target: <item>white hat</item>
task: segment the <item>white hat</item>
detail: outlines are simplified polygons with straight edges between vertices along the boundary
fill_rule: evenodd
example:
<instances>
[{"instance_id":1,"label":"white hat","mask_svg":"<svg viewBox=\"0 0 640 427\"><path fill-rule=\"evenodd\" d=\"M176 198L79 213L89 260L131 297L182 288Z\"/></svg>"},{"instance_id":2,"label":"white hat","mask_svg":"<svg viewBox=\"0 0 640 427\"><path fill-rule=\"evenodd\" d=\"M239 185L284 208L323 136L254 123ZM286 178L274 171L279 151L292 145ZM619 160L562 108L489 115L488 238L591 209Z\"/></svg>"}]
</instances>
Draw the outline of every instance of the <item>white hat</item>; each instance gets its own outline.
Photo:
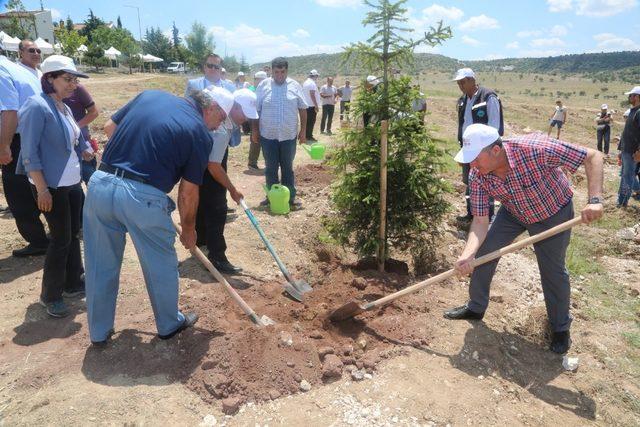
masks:
<instances>
[{"instance_id":1,"label":"white hat","mask_svg":"<svg viewBox=\"0 0 640 427\"><path fill-rule=\"evenodd\" d=\"M219 87L211 86L203 90L203 93L210 97L224 110L227 117L232 108L234 103L234 98L232 94L227 90Z\"/></svg>"},{"instance_id":2,"label":"white hat","mask_svg":"<svg viewBox=\"0 0 640 427\"><path fill-rule=\"evenodd\" d=\"M457 81L461 80L465 78L474 78L475 80L475 74L471 68L462 68L458 70L457 71L452 81Z\"/></svg>"},{"instance_id":3,"label":"white hat","mask_svg":"<svg viewBox=\"0 0 640 427\"><path fill-rule=\"evenodd\" d=\"M309 72L310 77L311 76L319 76L319 74L317 70L313 69Z\"/></svg>"},{"instance_id":4,"label":"white hat","mask_svg":"<svg viewBox=\"0 0 640 427\"><path fill-rule=\"evenodd\" d=\"M608 105L606 104L602 104L601 107L601 109L605 110L608 109Z\"/></svg>"},{"instance_id":5,"label":"white hat","mask_svg":"<svg viewBox=\"0 0 640 427\"><path fill-rule=\"evenodd\" d=\"M243 76L245 76L245 73L241 71L240 70L237 74L238 77Z\"/></svg>"},{"instance_id":6,"label":"white hat","mask_svg":"<svg viewBox=\"0 0 640 427\"><path fill-rule=\"evenodd\" d=\"M245 116L249 119L258 119L258 115L256 107L257 101L257 97L255 93L247 88L236 90L233 94L234 101L240 105Z\"/></svg>"},{"instance_id":7,"label":"white hat","mask_svg":"<svg viewBox=\"0 0 640 427\"><path fill-rule=\"evenodd\" d=\"M255 73L254 78L259 79L257 78L264 79L268 78L267 72L263 71L259 71Z\"/></svg>"},{"instance_id":8,"label":"white hat","mask_svg":"<svg viewBox=\"0 0 640 427\"><path fill-rule=\"evenodd\" d=\"M80 77L85 78L89 77L85 74L78 72L76 67L72 59L68 57L61 55L51 55L44 60L41 64L41 70L43 74L50 73L48 72L62 71Z\"/></svg>"},{"instance_id":9,"label":"white hat","mask_svg":"<svg viewBox=\"0 0 640 427\"><path fill-rule=\"evenodd\" d=\"M640 86L636 86L630 91L625 93L625 95L629 95L633 94L640 95Z\"/></svg>"},{"instance_id":10,"label":"white hat","mask_svg":"<svg viewBox=\"0 0 640 427\"><path fill-rule=\"evenodd\" d=\"M495 128L487 125L476 123L468 126L463 133L463 145L461 150L457 154L454 159L457 163L471 163L479 154L483 149L498 140L500 136Z\"/></svg>"},{"instance_id":11,"label":"white hat","mask_svg":"<svg viewBox=\"0 0 640 427\"><path fill-rule=\"evenodd\" d=\"M368 75L366 79L367 83L371 84L375 86L375 85L379 84L379 80L376 76L372 75Z\"/></svg>"}]
</instances>

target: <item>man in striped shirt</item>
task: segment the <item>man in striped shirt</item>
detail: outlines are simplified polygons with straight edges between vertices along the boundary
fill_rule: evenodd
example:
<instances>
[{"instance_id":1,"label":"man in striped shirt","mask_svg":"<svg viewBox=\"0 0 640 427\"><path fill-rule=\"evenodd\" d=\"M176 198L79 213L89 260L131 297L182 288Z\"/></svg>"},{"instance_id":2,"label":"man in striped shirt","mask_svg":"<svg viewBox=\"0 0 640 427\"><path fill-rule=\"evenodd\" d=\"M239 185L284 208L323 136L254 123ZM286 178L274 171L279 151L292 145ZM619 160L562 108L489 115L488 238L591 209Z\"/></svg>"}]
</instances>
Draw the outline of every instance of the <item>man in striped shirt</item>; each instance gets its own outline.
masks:
<instances>
[{"instance_id":1,"label":"man in striped shirt","mask_svg":"<svg viewBox=\"0 0 640 427\"><path fill-rule=\"evenodd\" d=\"M586 171L589 198L581 213L583 222L589 223L602 217L603 158L601 154L592 149L579 147L538 133L502 140L495 128L482 124L472 124L464 131L462 148L455 158L457 162L470 165L469 184L473 219L465 248L455 264L455 268L460 274L471 275L468 303L445 312L445 317L451 319L482 319L488 306L490 285L497 266L498 259L474 268L470 265L474 259L508 245L525 230L532 236L574 218L573 193L564 171L573 173L584 163ZM566 251L570 240L570 229L534 244L548 316L553 332L550 350L557 353L565 353L570 347L569 331L571 320L569 312L570 296L569 276L565 266ZM488 197L500 200L502 205L492 225L489 229Z\"/></svg>"}]
</instances>

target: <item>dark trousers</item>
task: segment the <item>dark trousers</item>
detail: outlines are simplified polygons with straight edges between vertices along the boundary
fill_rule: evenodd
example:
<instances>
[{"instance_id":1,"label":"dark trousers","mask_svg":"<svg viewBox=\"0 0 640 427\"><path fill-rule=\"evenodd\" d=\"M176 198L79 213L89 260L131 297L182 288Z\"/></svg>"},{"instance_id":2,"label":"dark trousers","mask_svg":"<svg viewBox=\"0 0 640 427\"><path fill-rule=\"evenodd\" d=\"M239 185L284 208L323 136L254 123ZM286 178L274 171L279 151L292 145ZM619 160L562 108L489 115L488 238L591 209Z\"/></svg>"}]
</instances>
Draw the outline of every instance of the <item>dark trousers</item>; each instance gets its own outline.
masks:
<instances>
[{"instance_id":1,"label":"dark trousers","mask_svg":"<svg viewBox=\"0 0 640 427\"><path fill-rule=\"evenodd\" d=\"M249 150L248 165L257 167L258 165L258 161L261 150L261 147L258 141L258 143L249 142Z\"/></svg>"},{"instance_id":2,"label":"dark trousers","mask_svg":"<svg viewBox=\"0 0 640 427\"><path fill-rule=\"evenodd\" d=\"M52 198L52 211L44 213L49 229L51 238L47 250L44 263L41 298L46 302L53 302L61 299L63 291L76 289L83 286L80 276L83 272L79 236L82 205L82 190L79 183L72 186L49 188ZM33 199L37 199L36 187L31 184L30 195Z\"/></svg>"},{"instance_id":3,"label":"dark trousers","mask_svg":"<svg viewBox=\"0 0 640 427\"><path fill-rule=\"evenodd\" d=\"M199 203L196 220L196 229L199 245L206 244L209 253L208 257L212 260L221 261L227 260L225 255L226 247L226 242L224 236L224 230L226 221L227 207L226 188L215 180L207 169L204 175L203 182L199 190ZM222 167L227 171L228 149L227 147L222 163Z\"/></svg>"},{"instance_id":4,"label":"dark trousers","mask_svg":"<svg viewBox=\"0 0 640 427\"><path fill-rule=\"evenodd\" d=\"M20 151L20 137L16 133L11 145L11 151L13 159L11 163L2 166L2 182L6 199L10 210L15 220L18 231L23 238L31 245L42 248L48 246L48 240L45 233L45 230L40 218L40 212L32 195L30 185L26 175L17 175L15 171Z\"/></svg>"},{"instance_id":5,"label":"dark trousers","mask_svg":"<svg viewBox=\"0 0 640 427\"><path fill-rule=\"evenodd\" d=\"M566 331L570 329L571 319L569 312L570 302L570 286L569 275L565 265L566 252L570 241L571 229L534 244L534 248L539 268L543 292L549 321L554 332ZM507 246L526 230L532 236L574 218L573 204L570 202L555 214L545 220L532 224L523 224L504 207L500 208L493 223L476 255L478 257ZM489 303L489 295L490 287L499 259L484 264L475 268L471 277L468 306L473 312L482 313L486 310Z\"/></svg>"},{"instance_id":6,"label":"dark trousers","mask_svg":"<svg viewBox=\"0 0 640 427\"><path fill-rule=\"evenodd\" d=\"M320 128L322 133L326 128L327 132L331 132L332 121L335 109L335 105L329 104L322 106L322 115Z\"/></svg>"},{"instance_id":7,"label":"dark trousers","mask_svg":"<svg viewBox=\"0 0 640 427\"><path fill-rule=\"evenodd\" d=\"M315 107L308 107L307 110L306 136L307 139L313 138L313 130L314 126L315 126L317 113L316 112Z\"/></svg>"},{"instance_id":8,"label":"dark trousers","mask_svg":"<svg viewBox=\"0 0 640 427\"><path fill-rule=\"evenodd\" d=\"M350 102L351 101L340 101L340 121L344 120L344 116L346 115L347 120L349 120Z\"/></svg>"},{"instance_id":9,"label":"dark trousers","mask_svg":"<svg viewBox=\"0 0 640 427\"><path fill-rule=\"evenodd\" d=\"M602 129L598 128L597 131L597 147L598 151L602 152L605 154L609 154L610 138L610 126L605 126ZM604 152L603 149L603 140L604 142Z\"/></svg>"}]
</instances>

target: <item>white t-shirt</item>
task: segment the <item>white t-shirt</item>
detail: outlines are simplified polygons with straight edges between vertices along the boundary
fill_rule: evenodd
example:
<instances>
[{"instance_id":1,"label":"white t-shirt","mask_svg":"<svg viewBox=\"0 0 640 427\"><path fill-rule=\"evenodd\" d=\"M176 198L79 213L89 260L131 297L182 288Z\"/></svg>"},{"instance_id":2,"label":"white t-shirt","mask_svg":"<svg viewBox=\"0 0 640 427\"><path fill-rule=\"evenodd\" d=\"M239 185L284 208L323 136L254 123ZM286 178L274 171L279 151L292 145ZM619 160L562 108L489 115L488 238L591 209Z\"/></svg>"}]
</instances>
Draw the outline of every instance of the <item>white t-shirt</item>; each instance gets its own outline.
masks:
<instances>
[{"instance_id":1,"label":"white t-shirt","mask_svg":"<svg viewBox=\"0 0 640 427\"><path fill-rule=\"evenodd\" d=\"M340 88L341 96L341 100L344 101L349 101L351 100L352 90L353 90L351 86L347 87L348 86L344 86Z\"/></svg>"},{"instance_id":2,"label":"white t-shirt","mask_svg":"<svg viewBox=\"0 0 640 427\"><path fill-rule=\"evenodd\" d=\"M335 105L335 97L337 92L337 88L334 86L330 86L330 87L326 84L321 87L320 92L322 103L322 105Z\"/></svg>"},{"instance_id":3,"label":"white t-shirt","mask_svg":"<svg viewBox=\"0 0 640 427\"><path fill-rule=\"evenodd\" d=\"M302 85L305 101L309 107L313 107L316 105L311 98L311 91L315 91L316 97L317 106L321 105L321 102L316 83L313 79L307 78Z\"/></svg>"},{"instance_id":4,"label":"white t-shirt","mask_svg":"<svg viewBox=\"0 0 640 427\"><path fill-rule=\"evenodd\" d=\"M556 109L553 117L552 120L562 122L564 121L564 112L566 111L566 107L564 107L556 106Z\"/></svg>"},{"instance_id":5,"label":"white t-shirt","mask_svg":"<svg viewBox=\"0 0 640 427\"><path fill-rule=\"evenodd\" d=\"M70 111L68 111L68 107L64 107L67 109L67 114L61 114L63 123L64 123L73 146L71 153L61 177L58 183L58 187L71 186L79 183L81 179L80 161L74 148L78 143L78 139L80 134L80 130L75 121Z\"/></svg>"}]
</instances>

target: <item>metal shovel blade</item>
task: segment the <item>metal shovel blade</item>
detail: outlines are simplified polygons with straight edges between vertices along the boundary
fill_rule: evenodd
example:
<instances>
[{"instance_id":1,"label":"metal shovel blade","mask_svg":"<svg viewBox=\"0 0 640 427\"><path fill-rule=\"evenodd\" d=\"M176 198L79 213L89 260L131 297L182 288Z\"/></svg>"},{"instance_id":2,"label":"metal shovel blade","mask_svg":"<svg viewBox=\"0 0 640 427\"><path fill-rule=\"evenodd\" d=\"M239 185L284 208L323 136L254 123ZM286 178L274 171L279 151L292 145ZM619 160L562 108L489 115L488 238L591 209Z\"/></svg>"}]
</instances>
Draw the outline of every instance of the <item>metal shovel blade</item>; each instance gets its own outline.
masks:
<instances>
[{"instance_id":1,"label":"metal shovel blade","mask_svg":"<svg viewBox=\"0 0 640 427\"><path fill-rule=\"evenodd\" d=\"M366 308L356 301L352 300L335 310L329 315L329 319L333 322L337 322L345 320L363 312L366 311Z\"/></svg>"},{"instance_id":2,"label":"metal shovel blade","mask_svg":"<svg viewBox=\"0 0 640 427\"><path fill-rule=\"evenodd\" d=\"M288 282L287 282L283 284L284 290L287 294L297 301L299 302L303 302L303 292L300 291L290 283Z\"/></svg>"},{"instance_id":3,"label":"metal shovel blade","mask_svg":"<svg viewBox=\"0 0 640 427\"><path fill-rule=\"evenodd\" d=\"M310 292L313 288L306 281L302 280L295 280L293 284L293 286L297 289L302 293Z\"/></svg>"}]
</instances>

